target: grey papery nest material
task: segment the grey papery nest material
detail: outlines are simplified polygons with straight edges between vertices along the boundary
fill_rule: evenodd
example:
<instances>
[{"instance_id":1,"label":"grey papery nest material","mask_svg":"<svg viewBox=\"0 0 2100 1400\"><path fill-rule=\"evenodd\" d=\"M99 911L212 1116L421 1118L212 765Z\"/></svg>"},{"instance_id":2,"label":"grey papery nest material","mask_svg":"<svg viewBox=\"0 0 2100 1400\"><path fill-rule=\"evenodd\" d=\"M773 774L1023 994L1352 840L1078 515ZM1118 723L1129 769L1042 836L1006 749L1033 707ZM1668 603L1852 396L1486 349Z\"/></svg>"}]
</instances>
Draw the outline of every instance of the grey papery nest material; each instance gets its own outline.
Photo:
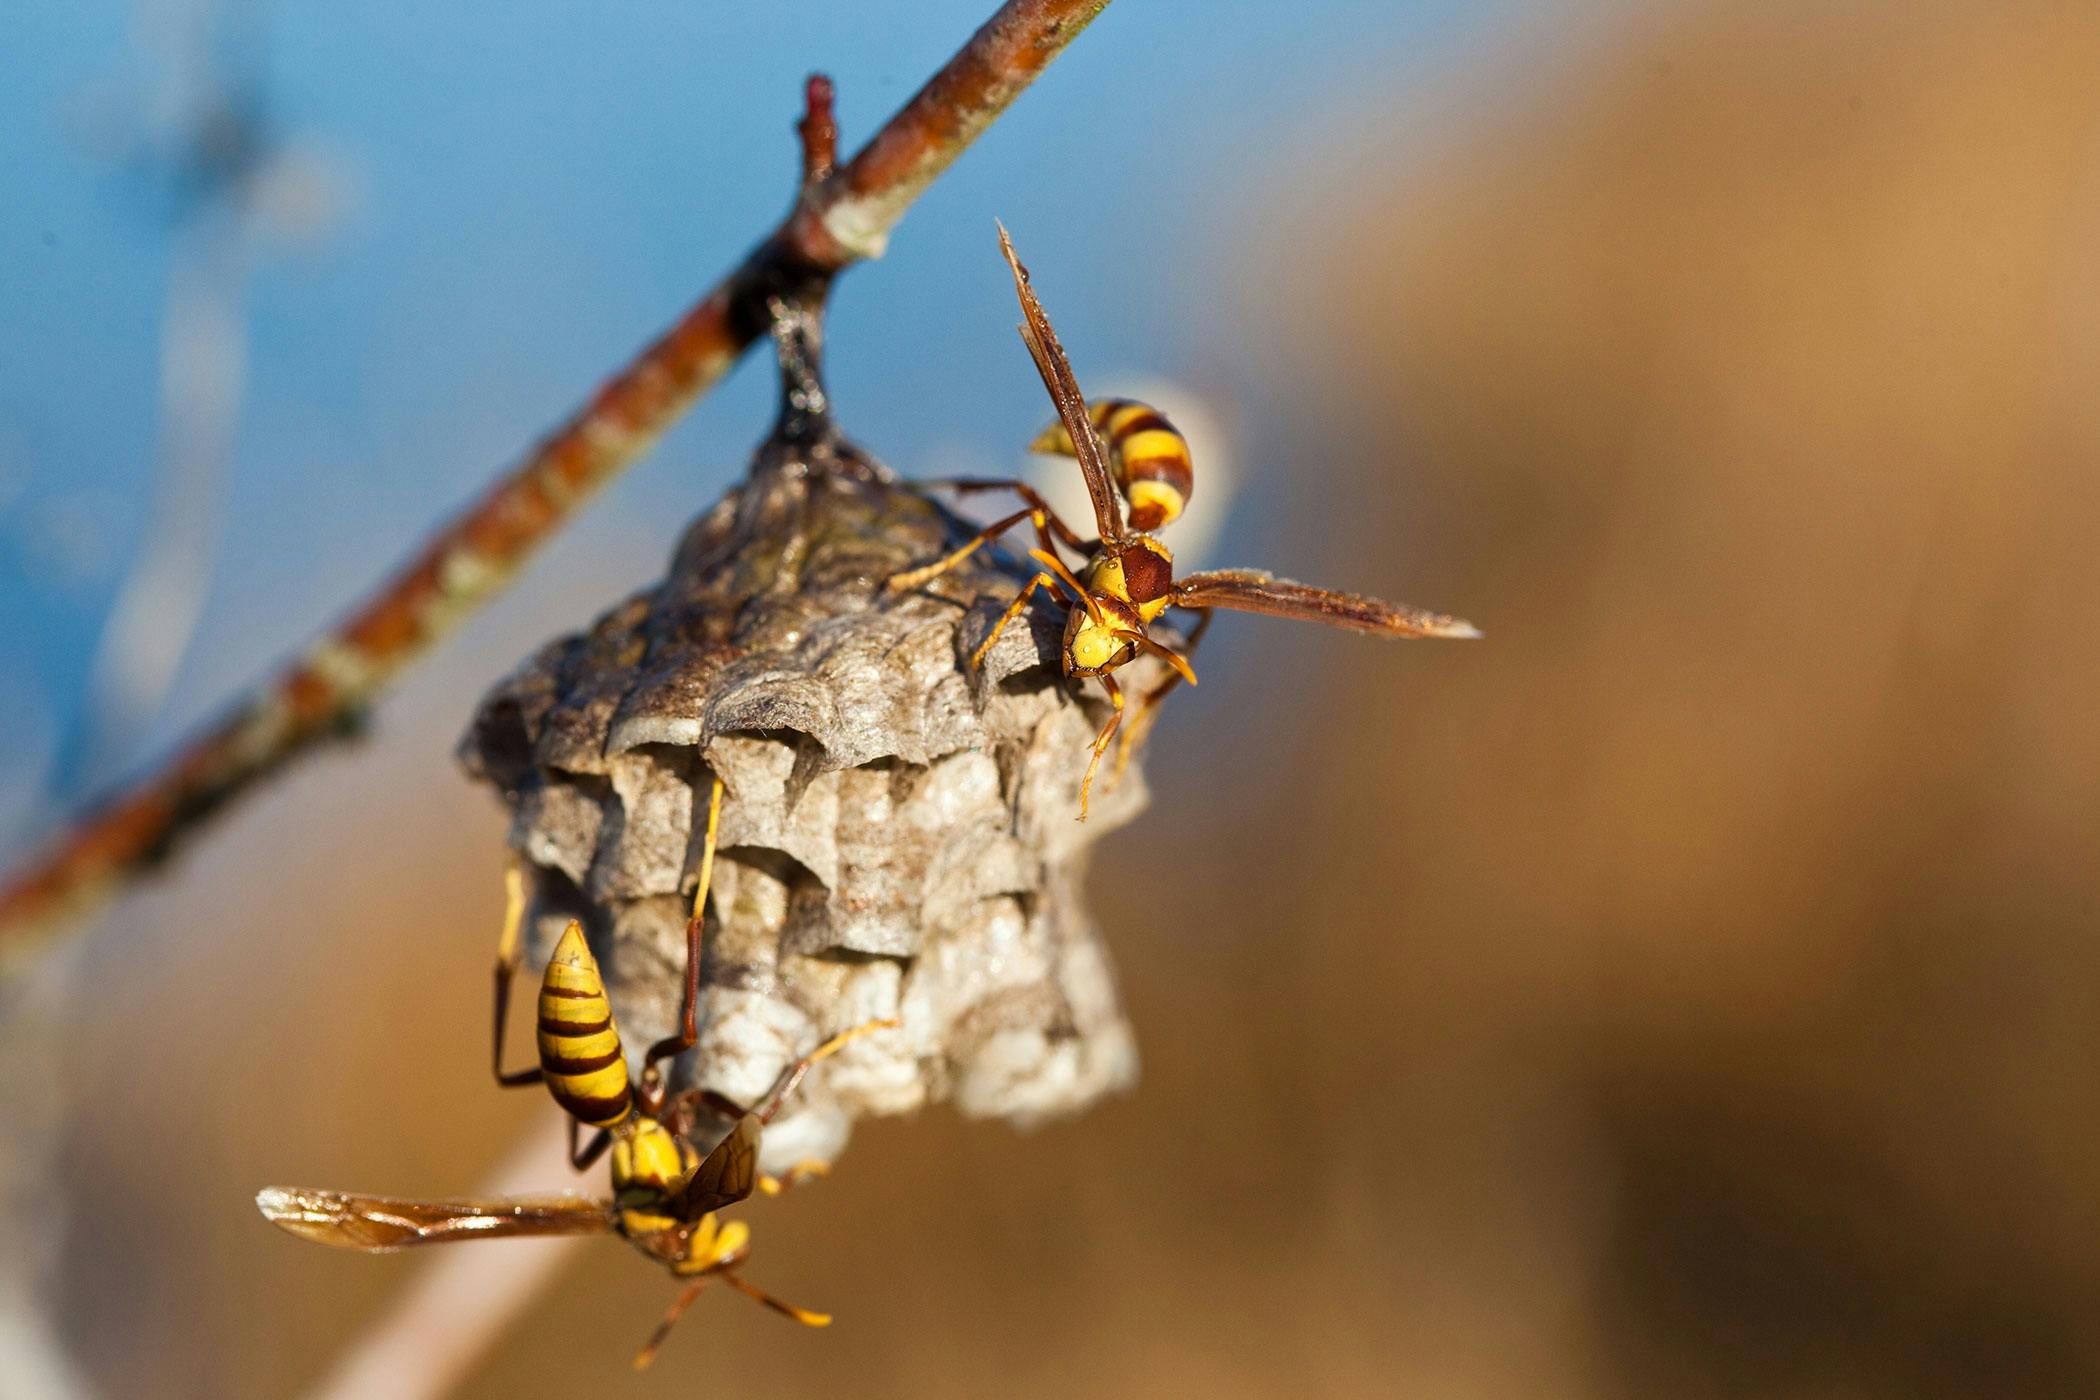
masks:
<instances>
[{"instance_id":1,"label":"grey papery nest material","mask_svg":"<svg viewBox=\"0 0 2100 1400\"><path fill-rule=\"evenodd\" d=\"M1146 798L1137 765L1098 792L1086 823L1077 822L1079 784L1107 699L1065 680L1057 664L1061 631L1051 610L1033 606L973 672L966 660L1029 574L987 549L917 594L886 593L889 576L941 556L968 535L956 519L838 438L819 417L803 443L775 438L748 479L689 528L663 581L604 614L588 632L551 642L484 699L461 749L468 769L497 786L515 813L508 842L530 871L529 968L541 967L568 919L581 919L601 964L630 1061L677 1027L688 908L697 880L711 777L726 784L703 969L699 1044L673 1067L670 1082L752 1104L788 1062L828 1034L876 1017L901 1017L903 1027L862 1036L814 1075L765 1134L764 1168L833 1159L859 1115L903 1113L946 1098L966 1113L1027 1123L1078 1110L1134 1079L1137 1061L1106 949L1081 900L1087 848L1139 812Z\"/></svg>"}]
</instances>

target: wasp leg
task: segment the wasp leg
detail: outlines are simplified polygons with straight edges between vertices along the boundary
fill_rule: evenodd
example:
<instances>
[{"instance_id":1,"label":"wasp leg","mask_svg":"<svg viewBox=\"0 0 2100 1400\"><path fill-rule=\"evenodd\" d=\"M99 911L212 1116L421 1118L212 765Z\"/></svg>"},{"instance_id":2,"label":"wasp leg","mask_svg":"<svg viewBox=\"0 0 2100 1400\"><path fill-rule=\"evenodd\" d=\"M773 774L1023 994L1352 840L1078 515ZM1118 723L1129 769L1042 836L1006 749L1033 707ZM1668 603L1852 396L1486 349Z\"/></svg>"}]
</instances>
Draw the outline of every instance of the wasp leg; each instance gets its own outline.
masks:
<instances>
[{"instance_id":1,"label":"wasp leg","mask_svg":"<svg viewBox=\"0 0 2100 1400\"><path fill-rule=\"evenodd\" d=\"M831 1169L828 1163L813 1158L796 1163L780 1176L776 1177L761 1173L758 1178L758 1190L766 1196L778 1196L802 1184L827 1177Z\"/></svg>"},{"instance_id":2,"label":"wasp leg","mask_svg":"<svg viewBox=\"0 0 2100 1400\"><path fill-rule=\"evenodd\" d=\"M981 547L995 540L1025 521L1032 523L1038 540L1038 550L1030 552L1039 557L1045 553L1055 560L1055 569L1069 577L1069 571L1057 554L1053 532L1073 548L1084 550L1087 546L1034 492L1019 483L993 482L997 486L1013 485L1030 503L1028 508L1003 518L982 530L962 547L933 564L893 576L886 587L893 592L906 592L920 587L961 564Z\"/></svg>"},{"instance_id":3,"label":"wasp leg","mask_svg":"<svg viewBox=\"0 0 2100 1400\"><path fill-rule=\"evenodd\" d=\"M1011 490L1044 518L1038 525L1046 524L1064 544L1083 555L1091 554L1098 546L1098 541L1084 541L1057 513L1035 489L1020 479L1012 478L945 478L921 484L947 487L960 493Z\"/></svg>"},{"instance_id":4,"label":"wasp leg","mask_svg":"<svg viewBox=\"0 0 2100 1400\"><path fill-rule=\"evenodd\" d=\"M813 1066L835 1054L854 1039L878 1029L896 1029L901 1023L893 1018L882 1018L866 1022L833 1036L789 1066L783 1073L761 1107L753 1111L761 1125L769 1123Z\"/></svg>"},{"instance_id":5,"label":"wasp leg","mask_svg":"<svg viewBox=\"0 0 2100 1400\"><path fill-rule=\"evenodd\" d=\"M1050 586L1054 595L1058 581L1055 575L1047 571L1035 574L1013 600L988 635L972 653L970 663L973 670L981 668L984 659L1005 628L1026 606L1030 598L1039 587Z\"/></svg>"},{"instance_id":6,"label":"wasp leg","mask_svg":"<svg viewBox=\"0 0 2100 1400\"><path fill-rule=\"evenodd\" d=\"M661 1078L656 1069L658 1061L679 1055L697 1042L697 1003L702 964L704 915L713 872L724 786L719 776L712 783L699 878L687 927L686 965L679 1033L654 1044L645 1055L643 1074L645 1096L651 1101L644 1104L644 1112L652 1115L661 1105Z\"/></svg>"},{"instance_id":7,"label":"wasp leg","mask_svg":"<svg viewBox=\"0 0 2100 1400\"><path fill-rule=\"evenodd\" d=\"M507 865L505 875L506 907L494 972L492 1071L500 1087L515 1087L543 1082L543 1070L537 1065L521 1071L507 1072L502 1067L503 1051L511 990L520 961L522 920L526 904L524 872L520 864L515 859Z\"/></svg>"},{"instance_id":8,"label":"wasp leg","mask_svg":"<svg viewBox=\"0 0 2100 1400\"><path fill-rule=\"evenodd\" d=\"M694 1088L685 1091L672 1100L659 1119L677 1134L692 1137L698 1124L697 1106L704 1105L715 1118L733 1123L745 1116L747 1109L719 1092L711 1089Z\"/></svg>"},{"instance_id":9,"label":"wasp leg","mask_svg":"<svg viewBox=\"0 0 2100 1400\"><path fill-rule=\"evenodd\" d=\"M1060 587L1071 594L1075 605L1083 605L1097 622L1103 618L1097 601L1054 553L1041 549L1030 551L1030 557L1045 566L1045 570L1034 576L1010 605L992 630L971 655L972 669L980 668L984 658L1005 628L1021 611L1036 588L1049 585L1054 596Z\"/></svg>"},{"instance_id":10,"label":"wasp leg","mask_svg":"<svg viewBox=\"0 0 2100 1400\"><path fill-rule=\"evenodd\" d=\"M1091 618L1098 622L1103 621L1103 614L1099 604L1053 550L1038 549L1030 551L1030 557L1043 564L1074 597L1077 602L1085 606Z\"/></svg>"},{"instance_id":11,"label":"wasp leg","mask_svg":"<svg viewBox=\"0 0 2100 1400\"><path fill-rule=\"evenodd\" d=\"M829 1314L803 1309L787 1303L747 1282L734 1272L723 1271L722 1277L726 1283L771 1309L803 1325L811 1327L827 1327L833 1320Z\"/></svg>"},{"instance_id":12,"label":"wasp leg","mask_svg":"<svg viewBox=\"0 0 2100 1400\"><path fill-rule=\"evenodd\" d=\"M636 1371L647 1370L675 1323L697 1298L708 1282L708 1276L702 1275L680 1292L668 1309L665 1316L634 1358L633 1366Z\"/></svg>"},{"instance_id":13,"label":"wasp leg","mask_svg":"<svg viewBox=\"0 0 2100 1400\"><path fill-rule=\"evenodd\" d=\"M568 1122L568 1149L573 1168L580 1172L592 1166L610 1145L612 1138L610 1130L601 1128L579 1152L578 1145L578 1121L572 1118Z\"/></svg>"},{"instance_id":14,"label":"wasp leg","mask_svg":"<svg viewBox=\"0 0 2100 1400\"><path fill-rule=\"evenodd\" d=\"M1157 717L1158 708L1165 698L1183 679L1178 671L1170 671L1167 677L1150 689L1139 699L1120 738L1113 779L1120 780L1136 747L1142 744ZM1182 656L1191 656L1216 613L1204 610L1182 645Z\"/></svg>"},{"instance_id":15,"label":"wasp leg","mask_svg":"<svg viewBox=\"0 0 2100 1400\"><path fill-rule=\"evenodd\" d=\"M891 592L907 592L918 588L961 564L984 545L997 539L1016 526L1040 514L1030 507L1000 520L982 530L963 546L933 564L892 576L886 586Z\"/></svg>"},{"instance_id":16,"label":"wasp leg","mask_svg":"<svg viewBox=\"0 0 2100 1400\"><path fill-rule=\"evenodd\" d=\"M1078 821L1086 820L1091 784L1107 746L1114 737L1124 717L1124 698L1121 688L1111 676L1101 675L1100 679L1114 706L1113 712L1096 739L1091 758L1082 783Z\"/></svg>"}]
</instances>

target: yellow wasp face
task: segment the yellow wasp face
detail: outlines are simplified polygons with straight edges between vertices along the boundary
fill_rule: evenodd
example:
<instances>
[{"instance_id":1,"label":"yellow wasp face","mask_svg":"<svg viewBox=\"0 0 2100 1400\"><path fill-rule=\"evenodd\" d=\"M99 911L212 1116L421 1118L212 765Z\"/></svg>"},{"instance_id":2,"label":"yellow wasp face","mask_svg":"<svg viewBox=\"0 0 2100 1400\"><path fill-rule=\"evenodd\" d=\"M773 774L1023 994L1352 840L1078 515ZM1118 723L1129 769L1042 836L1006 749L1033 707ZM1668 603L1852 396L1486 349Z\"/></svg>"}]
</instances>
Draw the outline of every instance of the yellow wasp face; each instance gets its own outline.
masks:
<instances>
[{"instance_id":1,"label":"yellow wasp face","mask_svg":"<svg viewBox=\"0 0 2100 1400\"><path fill-rule=\"evenodd\" d=\"M1073 606L1068 615L1064 641L1064 668L1072 676L1098 676L1126 664L1135 657L1139 649L1136 638L1142 635L1142 623L1133 607L1111 597L1097 597L1094 601L1099 610L1098 618L1084 606Z\"/></svg>"}]
</instances>

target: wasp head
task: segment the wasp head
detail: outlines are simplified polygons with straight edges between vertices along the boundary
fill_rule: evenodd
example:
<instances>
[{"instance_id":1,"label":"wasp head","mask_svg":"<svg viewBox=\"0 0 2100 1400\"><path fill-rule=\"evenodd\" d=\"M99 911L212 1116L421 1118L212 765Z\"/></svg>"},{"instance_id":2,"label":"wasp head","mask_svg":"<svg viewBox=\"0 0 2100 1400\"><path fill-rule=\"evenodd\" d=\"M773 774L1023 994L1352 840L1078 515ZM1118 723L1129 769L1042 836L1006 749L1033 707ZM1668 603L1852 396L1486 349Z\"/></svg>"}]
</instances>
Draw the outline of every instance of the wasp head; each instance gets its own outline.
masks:
<instances>
[{"instance_id":1,"label":"wasp head","mask_svg":"<svg viewBox=\"0 0 2100 1400\"><path fill-rule=\"evenodd\" d=\"M1063 660L1066 673L1077 677L1098 676L1123 666L1135 657L1139 649L1137 639L1143 635L1143 623L1134 607L1112 596L1094 596L1091 609L1083 604L1072 608L1068 616L1063 645Z\"/></svg>"}]
</instances>

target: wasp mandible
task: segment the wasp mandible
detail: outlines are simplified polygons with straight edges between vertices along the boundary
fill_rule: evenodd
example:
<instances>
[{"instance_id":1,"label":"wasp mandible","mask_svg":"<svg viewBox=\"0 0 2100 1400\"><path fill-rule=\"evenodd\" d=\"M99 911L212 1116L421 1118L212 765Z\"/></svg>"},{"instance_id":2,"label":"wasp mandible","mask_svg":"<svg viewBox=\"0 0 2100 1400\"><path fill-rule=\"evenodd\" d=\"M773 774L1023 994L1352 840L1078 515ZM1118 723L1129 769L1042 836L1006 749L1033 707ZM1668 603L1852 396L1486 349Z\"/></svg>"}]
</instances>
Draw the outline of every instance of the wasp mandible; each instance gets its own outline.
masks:
<instances>
[{"instance_id":1,"label":"wasp mandible","mask_svg":"<svg viewBox=\"0 0 2100 1400\"><path fill-rule=\"evenodd\" d=\"M921 587L1024 522L1032 524L1038 543L1028 554L1040 566L970 658L975 668L1040 588L1066 607L1061 662L1067 676L1099 678L1114 707L1095 742L1081 788L1079 818L1085 820L1092 780L1125 717L1125 696L1111 673L1149 651L1168 663L1174 674L1141 698L1118 756L1119 773L1152 713L1177 680L1197 682L1186 656L1150 636L1147 628L1172 606L1203 613L1183 645L1191 650L1217 608L1303 619L1386 637L1478 638L1478 629L1454 617L1282 579L1251 568L1208 570L1174 578L1171 550L1152 533L1177 517L1193 489L1193 464L1185 440L1158 411L1135 401L1106 399L1089 405L1003 225L999 227L1001 248L1014 279L1024 318L1019 328L1058 414L1058 423L1034 442L1035 449L1073 455L1085 477L1098 537L1083 541L1034 490L1016 480L976 478L941 483L966 491L1009 489L1022 496L1026 508L988 526L943 560L891 577L888 588L904 592ZM1059 553L1059 543L1087 557L1076 575Z\"/></svg>"}]
</instances>

